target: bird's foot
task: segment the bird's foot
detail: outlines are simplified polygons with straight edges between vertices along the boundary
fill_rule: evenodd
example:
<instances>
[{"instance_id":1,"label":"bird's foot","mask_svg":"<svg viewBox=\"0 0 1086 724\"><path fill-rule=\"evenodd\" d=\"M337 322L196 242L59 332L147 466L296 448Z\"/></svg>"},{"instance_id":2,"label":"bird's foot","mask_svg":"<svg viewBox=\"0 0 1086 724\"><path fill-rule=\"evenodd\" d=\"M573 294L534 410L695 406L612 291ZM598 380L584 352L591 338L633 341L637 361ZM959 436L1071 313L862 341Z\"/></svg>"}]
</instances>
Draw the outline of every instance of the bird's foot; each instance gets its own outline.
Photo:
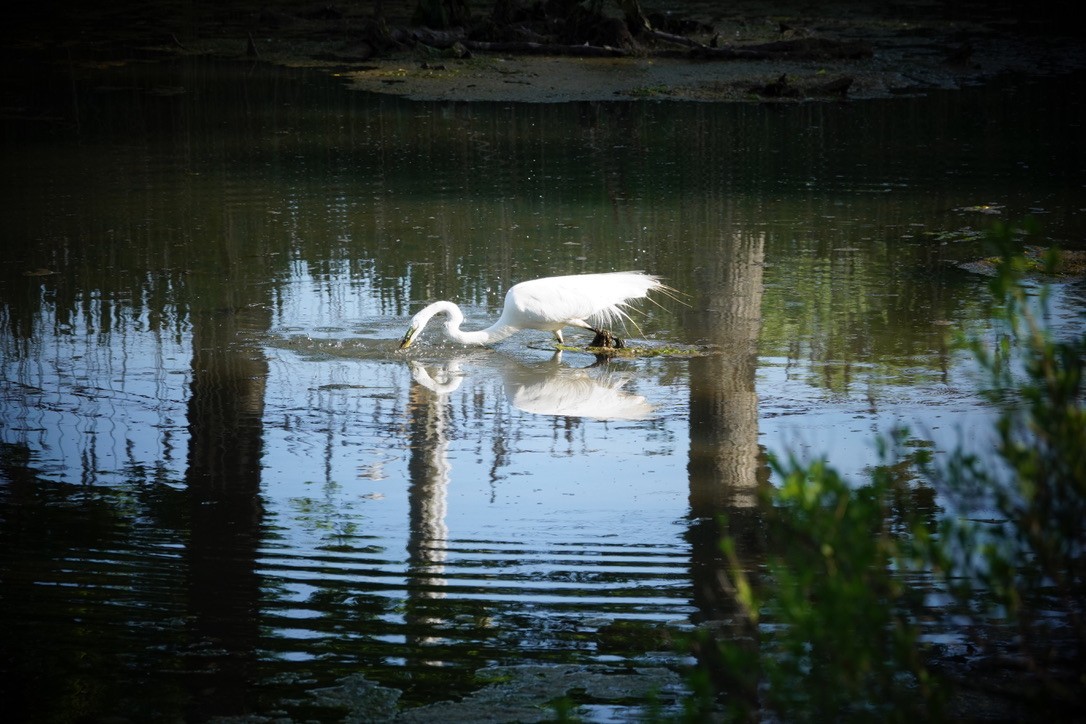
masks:
<instances>
[{"instance_id":1,"label":"bird's foot","mask_svg":"<svg viewBox=\"0 0 1086 724\"><path fill-rule=\"evenodd\" d=\"M594 348L613 349L620 349L625 347L624 343L621 339L616 337L608 330L596 330L596 334L589 346Z\"/></svg>"}]
</instances>

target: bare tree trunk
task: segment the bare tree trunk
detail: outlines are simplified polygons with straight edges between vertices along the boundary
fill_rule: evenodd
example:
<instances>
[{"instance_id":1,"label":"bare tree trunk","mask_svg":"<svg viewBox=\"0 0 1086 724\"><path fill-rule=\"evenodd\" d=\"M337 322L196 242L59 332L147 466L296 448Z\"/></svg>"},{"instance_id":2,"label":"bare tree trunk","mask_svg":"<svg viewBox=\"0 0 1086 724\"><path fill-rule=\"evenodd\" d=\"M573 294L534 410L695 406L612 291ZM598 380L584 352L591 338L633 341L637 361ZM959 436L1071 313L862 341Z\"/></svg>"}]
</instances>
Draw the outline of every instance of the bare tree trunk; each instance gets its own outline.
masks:
<instances>
[{"instance_id":1,"label":"bare tree trunk","mask_svg":"<svg viewBox=\"0 0 1086 724\"><path fill-rule=\"evenodd\" d=\"M461 26L465 25L470 18L470 11L468 5L468 0L419 0L412 18L413 23L439 29Z\"/></svg>"},{"instance_id":2,"label":"bare tree trunk","mask_svg":"<svg viewBox=\"0 0 1086 724\"><path fill-rule=\"evenodd\" d=\"M631 34L635 36L644 32L651 32L653 28L641 8L639 0L617 0L617 4L624 14L627 27Z\"/></svg>"}]
</instances>

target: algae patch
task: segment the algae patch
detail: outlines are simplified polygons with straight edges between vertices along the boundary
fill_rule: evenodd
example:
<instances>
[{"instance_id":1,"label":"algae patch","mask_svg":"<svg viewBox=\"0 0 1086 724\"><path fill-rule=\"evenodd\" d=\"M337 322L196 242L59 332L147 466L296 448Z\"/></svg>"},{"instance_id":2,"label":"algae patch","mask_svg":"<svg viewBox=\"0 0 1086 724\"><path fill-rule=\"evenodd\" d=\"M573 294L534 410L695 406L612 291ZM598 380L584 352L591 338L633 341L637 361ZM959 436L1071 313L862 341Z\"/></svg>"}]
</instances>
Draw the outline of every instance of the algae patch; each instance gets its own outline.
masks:
<instances>
[{"instance_id":1,"label":"algae patch","mask_svg":"<svg viewBox=\"0 0 1086 724\"><path fill-rule=\"evenodd\" d=\"M641 345L618 347L602 347L590 346L580 347L563 344L559 344L554 347L560 351L579 352L586 352L599 356L629 358L670 357L688 358L708 356L719 353L719 349L708 345L663 345L659 346Z\"/></svg>"}]
</instances>

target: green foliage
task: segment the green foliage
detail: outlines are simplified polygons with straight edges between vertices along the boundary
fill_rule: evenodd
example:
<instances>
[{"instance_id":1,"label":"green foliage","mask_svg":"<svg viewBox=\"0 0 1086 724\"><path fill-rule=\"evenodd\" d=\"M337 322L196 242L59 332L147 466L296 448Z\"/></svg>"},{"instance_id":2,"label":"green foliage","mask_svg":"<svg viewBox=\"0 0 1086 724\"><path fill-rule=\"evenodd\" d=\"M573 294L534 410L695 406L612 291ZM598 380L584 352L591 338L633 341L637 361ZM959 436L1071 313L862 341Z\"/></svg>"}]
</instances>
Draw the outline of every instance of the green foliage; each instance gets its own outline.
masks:
<instances>
[{"instance_id":1,"label":"green foliage","mask_svg":"<svg viewBox=\"0 0 1086 724\"><path fill-rule=\"evenodd\" d=\"M1029 673L1029 683L1015 688L1016 703L1039 715L1081 710L1086 682L1082 660L1086 645L1086 414L1082 373L1086 360L1086 324L1069 339L1054 339L1047 326L1049 289L1022 283L1027 266L1010 229L997 228L993 234L1002 258L992 285L997 301L992 313L998 328L994 339L965 341L987 381L986 395L999 411L996 451L975 453L959 449L938 460L923 450L902 459L903 438L881 443L893 456L862 486L849 486L827 462L773 462L780 485L768 496L775 539L763 581L751 582L734 559L735 597L758 632L756 646L719 641L722 665L749 677L742 717L772 716L789 721L898 720L940 718L949 686L932 676L925 664L936 656L919 644L918 621L936 615L974 614L961 633L983 632L972 644L978 652L995 640ZM907 497L918 472L951 504L935 527ZM918 572L950 592L957 605L938 611L928 609L912 583ZM1058 257L1053 251L1046 260L1051 269ZM726 555L734 544L723 541Z\"/></svg>"},{"instance_id":2,"label":"green foliage","mask_svg":"<svg viewBox=\"0 0 1086 724\"><path fill-rule=\"evenodd\" d=\"M937 544L928 547L929 562L950 582L963 609L983 614L1000 614L1013 629L1002 633L1002 639L1017 633L1015 651L1037 675L1028 704L1052 711L1081 706L1086 678L1081 674L1086 635L1083 604L1086 600L1086 411L1082 373L1086 362L1086 324L1069 337L1055 340L1046 322L1050 315L1050 288L1024 285L1022 276L1033 268L1016 247L1009 229L997 226L991 237L1002 258L991 287L998 302L994 316L1002 325L994 339L966 341L989 383L984 394L1001 411L996 425L998 466L959 449L941 467L929 466L925 473L953 504L959 514L944 518ZM1053 249L1044 263L1051 269L1057 266L1060 256ZM985 524L975 521L978 511L995 522Z\"/></svg>"},{"instance_id":3,"label":"green foliage","mask_svg":"<svg viewBox=\"0 0 1086 724\"><path fill-rule=\"evenodd\" d=\"M938 712L939 699L919 653L916 630L908 613L916 606L912 592L897 574L911 557L908 539L897 530L902 525L908 530L925 525L919 518L894 525L894 502L905 482L896 474L897 466L884 466L875 473L870 484L854 489L823 460L808 464L772 461L782 485L772 494L772 521L777 553L769 562L767 581L755 588L738 570L738 597L750 618L760 623L761 638L754 662L761 676L758 705L790 721L901 721Z\"/></svg>"}]
</instances>

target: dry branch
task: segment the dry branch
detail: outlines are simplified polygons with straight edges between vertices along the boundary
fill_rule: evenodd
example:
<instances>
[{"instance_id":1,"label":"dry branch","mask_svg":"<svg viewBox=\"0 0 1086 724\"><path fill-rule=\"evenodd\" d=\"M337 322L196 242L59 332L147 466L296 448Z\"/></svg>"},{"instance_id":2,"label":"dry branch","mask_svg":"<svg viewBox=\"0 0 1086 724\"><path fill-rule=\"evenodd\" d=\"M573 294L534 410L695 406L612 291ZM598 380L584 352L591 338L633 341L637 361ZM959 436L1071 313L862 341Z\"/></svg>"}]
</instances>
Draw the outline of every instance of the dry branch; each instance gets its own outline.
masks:
<instances>
[{"instance_id":1,"label":"dry branch","mask_svg":"<svg viewBox=\"0 0 1086 724\"><path fill-rule=\"evenodd\" d=\"M842 41L823 38L813 38L809 37L740 46L704 47L696 48L690 51L689 57L713 60L726 60L741 59L752 60L790 58L808 60L859 59L871 57L873 53L872 47L865 43L854 41Z\"/></svg>"},{"instance_id":2,"label":"dry branch","mask_svg":"<svg viewBox=\"0 0 1086 724\"><path fill-rule=\"evenodd\" d=\"M485 52L559 55L581 57L624 57L630 55L629 51L608 46L576 45L570 45L530 42L497 42L467 41L463 44L469 49Z\"/></svg>"}]
</instances>

